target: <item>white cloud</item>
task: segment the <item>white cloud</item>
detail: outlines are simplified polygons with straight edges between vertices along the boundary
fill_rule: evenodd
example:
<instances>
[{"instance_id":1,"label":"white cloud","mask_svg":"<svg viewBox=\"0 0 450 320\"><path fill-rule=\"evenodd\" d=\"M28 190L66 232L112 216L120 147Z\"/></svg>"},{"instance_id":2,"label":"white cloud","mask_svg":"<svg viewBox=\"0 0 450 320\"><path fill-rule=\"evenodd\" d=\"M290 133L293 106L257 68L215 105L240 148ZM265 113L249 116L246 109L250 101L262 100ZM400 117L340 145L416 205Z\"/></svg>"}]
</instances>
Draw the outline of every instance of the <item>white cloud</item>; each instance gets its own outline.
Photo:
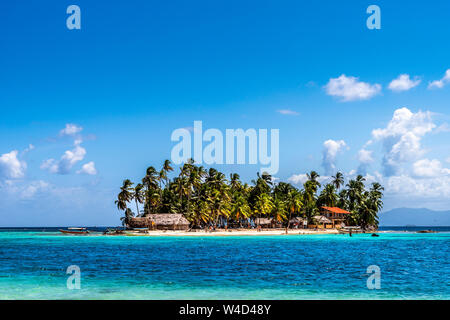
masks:
<instances>
[{"instance_id":1,"label":"white cloud","mask_svg":"<svg viewBox=\"0 0 450 320\"><path fill-rule=\"evenodd\" d=\"M82 131L83 128L74 124L69 124L66 124L65 128L60 131L60 135L63 136L72 136L77 134Z\"/></svg>"},{"instance_id":2,"label":"white cloud","mask_svg":"<svg viewBox=\"0 0 450 320\"><path fill-rule=\"evenodd\" d=\"M374 160L372 155L373 153L373 151L368 150L364 149L360 149L358 153L358 161L362 163L367 164L372 163Z\"/></svg>"},{"instance_id":3,"label":"white cloud","mask_svg":"<svg viewBox=\"0 0 450 320\"><path fill-rule=\"evenodd\" d=\"M24 177L27 165L24 161L20 161L17 157L18 153L17 149L12 151L4 154L0 156L0 176L2 177L14 179L15 178L20 178Z\"/></svg>"},{"instance_id":4,"label":"white cloud","mask_svg":"<svg viewBox=\"0 0 450 320\"><path fill-rule=\"evenodd\" d=\"M385 208L406 207L428 207L432 210L450 206L450 157L444 157L440 160L436 159L428 159L424 157L425 151L422 145L423 138L438 131L437 127L433 120L434 114L428 111L411 112L407 107L395 110L392 118L385 127L373 130L371 139L359 150L357 157L359 164L358 170L353 169L345 174L346 181L355 178L357 174L362 174L366 179L365 184L369 187L372 182L379 182L385 187L384 196ZM324 144L324 160L328 160L329 166L323 165L331 172L330 168L334 168L336 157L346 146L344 141L327 140ZM381 164L385 168L383 173L376 171L367 172L370 164L374 163L379 158L374 156L375 151L369 150L374 148L380 142L383 147L383 160ZM307 180L307 174L302 173L289 176L288 181L294 184L304 184ZM328 180L330 174L326 173L321 179Z\"/></svg>"},{"instance_id":5,"label":"white cloud","mask_svg":"<svg viewBox=\"0 0 450 320\"><path fill-rule=\"evenodd\" d=\"M449 81L450 83L450 69L447 69L445 74L444 77L439 80L436 80L429 83L428 88L429 89L439 88L443 88Z\"/></svg>"},{"instance_id":6,"label":"white cloud","mask_svg":"<svg viewBox=\"0 0 450 320\"><path fill-rule=\"evenodd\" d=\"M373 155L373 151L367 150L363 148L364 149L359 150L358 155L358 160L360 163L359 167L358 168L358 173L365 175L367 171L367 167L373 162L374 162Z\"/></svg>"},{"instance_id":7,"label":"white cloud","mask_svg":"<svg viewBox=\"0 0 450 320\"><path fill-rule=\"evenodd\" d=\"M299 113L295 111L288 109L280 109L282 110L277 110L277 112L283 115L292 115L296 116L300 114Z\"/></svg>"},{"instance_id":8,"label":"white cloud","mask_svg":"<svg viewBox=\"0 0 450 320\"><path fill-rule=\"evenodd\" d=\"M440 177L450 174L450 169L444 168L443 168L441 163L439 160L435 159L431 160L427 159L417 160L413 165L413 173L418 177L425 177L429 178Z\"/></svg>"},{"instance_id":9,"label":"white cloud","mask_svg":"<svg viewBox=\"0 0 450 320\"><path fill-rule=\"evenodd\" d=\"M339 140L337 141L329 139L330 140L325 141L323 145L324 146L322 162L322 166L324 167L326 174L331 174L334 172L335 168L336 156L337 158L338 153L342 152L347 145L346 144L344 140Z\"/></svg>"},{"instance_id":10,"label":"white cloud","mask_svg":"<svg viewBox=\"0 0 450 320\"><path fill-rule=\"evenodd\" d=\"M290 182L296 184L300 184L298 183L304 184L308 179L307 175L305 174L299 174L295 175L295 174L288 178L288 182Z\"/></svg>"},{"instance_id":11,"label":"white cloud","mask_svg":"<svg viewBox=\"0 0 450 320\"><path fill-rule=\"evenodd\" d=\"M41 165L41 169L46 170L52 173L64 174L68 174L74 165L79 162L83 160L86 154L86 150L81 146L81 140L76 140L74 143L74 148L71 150L67 150L63 155L59 161L52 159L45 160Z\"/></svg>"},{"instance_id":12,"label":"white cloud","mask_svg":"<svg viewBox=\"0 0 450 320\"><path fill-rule=\"evenodd\" d=\"M44 181L40 180L38 181L33 181L31 182L20 190L20 197L23 199L29 199L34 197L36 193L40 192L45 191L48 189L49 185L50 184Z\"/></svg>"},{"instance_id":13,"label":"white cloud","mask_svg":"<svg viewBox=\"0 0 450 320\"><path fill-rule=\"evenodd\" d=\"M77 174L81 174L96 175L97 173L97 171L95 167L95 163L92 161L83 165L81 169L77 171Z\"/></svg>"},{"instance_id":14,"label":"white cloud","mask_svg":"<svg viewBox=\"0 0 450 320\"><path fill-rule=\"evenodd\" d=\"M416 179L406 173L401 175L392 176L385 179L381 182L385 187L386 194L400 199L403 197L405 201L416 200L423 201L431 199L439 199L439 201L450 197L450 175L427 178ZM403 205L407 206L408 202Z\"/></svg>"},{"instance_id":15,"label":"white cloud","mask_svg":"<svg viewBox=\"0 0 450 320\"><path fill-rule=\"evenodd\" d=\"M25 149L23 152L23 154L27 153L32 150L36 148L35 147L33 144L28 144L30 145L26 148Z\"/></svg>"},{"instance_id":16,"label":"white cloud","mask_svg":"<svg viewBox=\"0 0 450 320\"><path fill-rule=\"evenodd\" d=\"M417 77L414 78L414 80L411 80L409 75L407 74L401 74L399 77L391 81L389 85L389 89L396 92L405 91L409 90L415 87L420 84L421 80Z\"/></svg>"},{"instance_id":17,"label":"white cloud","mask_svg":"<svg viewBox=\"0 0 450 320\"><path fill-rule=\"evenodd\" d=\"M344 75L344 74L337 78L331 78L325 88L328 95L334 96L342 98L342 102L343 101L365 100L369 99L377 94L381 91L381 85L377 84L372 84L360 81L357 77L348 77Z\"/></svg>"},{"instance_id":18,"label":"white cloud","mask_svg":"<svg viewBox=\"0 0 450 320\"><path fill-rule=\"evenodd\" d=\"M288 182L295 184L304 184L308 179L307 174L295 174L288 178ZM321 176L316 180L322 183L332 178L329 176Z\"/></svg>"},{"instance_id":19,"label":"white cloud","mask_svg":"<svg viewBox=\"0 0 450 320\"><path fill-rule=\"evenodd\" d=\"M421 140L425 135L433 130L436 126L432 121L431 116L431 112L420 112L414 113L406 108L402 108L395 111L393 117L388 124L386 128L373 130L372 134L375 140L382 141L385 152L383 160L383 165L385 172L388 176L397 174L400 164L413 161L419 157L424 153L421 146Z\"/></svg>"}]
</instances>

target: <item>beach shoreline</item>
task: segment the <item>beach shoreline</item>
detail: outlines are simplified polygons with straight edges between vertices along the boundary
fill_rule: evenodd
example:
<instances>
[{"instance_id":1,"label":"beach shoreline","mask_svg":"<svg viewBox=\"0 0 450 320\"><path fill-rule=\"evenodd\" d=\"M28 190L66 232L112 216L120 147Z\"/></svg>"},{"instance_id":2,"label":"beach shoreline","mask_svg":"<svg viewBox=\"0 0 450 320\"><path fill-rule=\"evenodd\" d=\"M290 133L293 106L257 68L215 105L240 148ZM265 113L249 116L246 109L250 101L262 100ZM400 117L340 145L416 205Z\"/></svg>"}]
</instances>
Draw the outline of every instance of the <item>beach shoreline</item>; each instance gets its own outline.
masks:
<instances>
[{"instance_id":1,"label":"beach shoreline","mask_svg":"<svg viewBox=\"0 0 450 320\"><path fill-rule=\"evenodd\" d=\"M259 231L255 229L243 230L230 230L220 229L213 231L197 230L193 231L181 230L159 230L137 231L126 231L125 236L194 236L192 237L201 236L199 237L208 236L259 236L292 235L335 234L339 234L338 229L310 230L309 229L289 230L287 234L284 229L263 230Z\"/></svg>"}]
</instances>

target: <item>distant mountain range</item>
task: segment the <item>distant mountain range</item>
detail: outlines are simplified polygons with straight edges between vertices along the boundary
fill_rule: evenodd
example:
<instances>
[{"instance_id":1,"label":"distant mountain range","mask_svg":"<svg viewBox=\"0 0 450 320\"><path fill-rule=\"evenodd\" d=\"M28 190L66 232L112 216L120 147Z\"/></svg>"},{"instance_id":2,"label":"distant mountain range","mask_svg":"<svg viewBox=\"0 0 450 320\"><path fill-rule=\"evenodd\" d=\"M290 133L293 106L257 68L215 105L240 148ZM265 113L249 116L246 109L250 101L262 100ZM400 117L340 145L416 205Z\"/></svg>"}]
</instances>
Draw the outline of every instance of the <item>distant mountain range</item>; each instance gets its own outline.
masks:
<instances>
[{"instance_id":1,"label":"distant mountain range","mask_svg":"<svg viewBox=\"0 0 450 320\"><path fill-rule=\"evenodd\" d=\"M384 212L379 215L380 226L446 226L450 226L450 211L434 211L429 209L423 208L419 209L403 208L399 208Z\"/></svg>"}]
</instances>

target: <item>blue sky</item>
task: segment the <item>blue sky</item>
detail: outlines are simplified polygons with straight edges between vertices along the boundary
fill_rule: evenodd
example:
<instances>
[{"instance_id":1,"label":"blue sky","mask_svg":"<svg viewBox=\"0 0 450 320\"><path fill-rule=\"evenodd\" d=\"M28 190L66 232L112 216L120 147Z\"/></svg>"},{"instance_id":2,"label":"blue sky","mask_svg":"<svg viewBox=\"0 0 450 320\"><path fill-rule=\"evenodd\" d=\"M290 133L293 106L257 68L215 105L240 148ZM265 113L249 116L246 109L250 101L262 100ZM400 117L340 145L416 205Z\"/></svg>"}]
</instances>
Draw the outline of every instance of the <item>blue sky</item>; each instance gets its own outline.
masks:
<instances>
[{"instance_id":1,"label":"blue sky","mask_svg":"<svg viewBox=\"0 0 450 320\"><path fill-rule=\"evenodd\" d=\"M385 208L408 207L448 208L450 192L449 161L450 84L444 76L450 67L449 19L450 4L442 1L359 1L307 3L296 1L117 1L32 1L0 4L0 109L0 226L80 225L118 225L120 215L112 203L123 178L139 181L148 165L159 166L170 154L173 145L169 138L174 129L193 126L194 120L202 120L204 128L280 129L280 169L276 177L301 185L304 173L316 169L326 180L330 166L352 177L364 162L368 179L380 180L386 188ZM81 7L81 30L67 30L66 9L71 3ZM254 165L216 166L227 174L235 170L248 182L260 168ZM368 30L366 8L375 3L381 8L381 30ZM61 162L67 150L72 152Z\"/></svg>"}]
</instances>

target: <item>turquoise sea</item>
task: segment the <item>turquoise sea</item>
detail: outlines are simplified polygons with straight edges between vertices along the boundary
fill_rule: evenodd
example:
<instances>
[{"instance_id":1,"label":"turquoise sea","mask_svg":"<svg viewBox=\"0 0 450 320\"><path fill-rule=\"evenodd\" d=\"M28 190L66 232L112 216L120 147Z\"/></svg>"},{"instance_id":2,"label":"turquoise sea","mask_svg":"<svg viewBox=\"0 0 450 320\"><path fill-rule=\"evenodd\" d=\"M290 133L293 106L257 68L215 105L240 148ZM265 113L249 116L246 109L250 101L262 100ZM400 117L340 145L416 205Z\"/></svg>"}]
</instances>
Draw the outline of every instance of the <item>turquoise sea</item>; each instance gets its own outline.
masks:
<instances>
[{"instance_id":1,"label":"turquoise sea","mask_svg":"<svg viewBox=\"0 0 450 320\"><path fill-rule=\"evenodd\" d=\"M221 237L144 237L90 235L86 236L63 235L54 230L11 230L5 229L0 231L0 299L450 299L450 232L442 232L430 234L396 231L379 233L381 237L372 237L368 234L342 235L237 236ZM81 289L69 290L66 284L67 279L66 268L71 265L78 265L81 271ZM373 264L380 268L381 288L369 290L366 284L368 277L367 268Z\"/></svg>"}]
</instances>

